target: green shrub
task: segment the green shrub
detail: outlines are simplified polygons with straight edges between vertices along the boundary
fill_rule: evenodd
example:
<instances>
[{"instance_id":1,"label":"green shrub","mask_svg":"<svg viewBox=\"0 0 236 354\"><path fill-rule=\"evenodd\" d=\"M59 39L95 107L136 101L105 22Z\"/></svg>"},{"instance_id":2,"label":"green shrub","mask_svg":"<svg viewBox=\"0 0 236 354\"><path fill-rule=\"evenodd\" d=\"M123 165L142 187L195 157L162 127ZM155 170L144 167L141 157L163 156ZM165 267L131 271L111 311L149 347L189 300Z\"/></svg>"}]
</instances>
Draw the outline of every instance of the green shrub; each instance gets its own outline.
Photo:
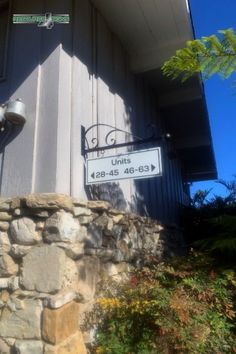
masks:
<instances>
[{"instance_id":1,"label":"green shrub","mask_svg":"<svg viewBox=\"0 0 236 354\"><path fill-rule=\"evenodd\" d=\"M209 199L209 194L212 190L200 190L196 192L191 201L191 205L183 210L183 224L185 232L185 238L188 244L199 249L210 251L214 256L219 258L225 262L230 260L234 262L236 254L236 177L235 177L233 181L227 182L221 180L217 181L226 188L226 193L225 197L215 195L213 198Z\"/></svg>"},{"instance_id":2,"label":"green shrub","mask_svg":"<svg viewBox=\"0 0 236 354\"><path fill-rule=\"evenodd\" d=\"M231 269L225 270L215 267L211 259L201 254L193 254L187 258L175 259L167 263L157 264L150 267L146 267L132 274L129 281L122 285L115 282L110 282L106 285L97 301L96 307L93 313L99 322L98 326L95 346L93 352L103 354L134 354L209 353L215 354L236 352L235 321L235 302L236 278L235 271Z\"/></svg>"}]
</instances>

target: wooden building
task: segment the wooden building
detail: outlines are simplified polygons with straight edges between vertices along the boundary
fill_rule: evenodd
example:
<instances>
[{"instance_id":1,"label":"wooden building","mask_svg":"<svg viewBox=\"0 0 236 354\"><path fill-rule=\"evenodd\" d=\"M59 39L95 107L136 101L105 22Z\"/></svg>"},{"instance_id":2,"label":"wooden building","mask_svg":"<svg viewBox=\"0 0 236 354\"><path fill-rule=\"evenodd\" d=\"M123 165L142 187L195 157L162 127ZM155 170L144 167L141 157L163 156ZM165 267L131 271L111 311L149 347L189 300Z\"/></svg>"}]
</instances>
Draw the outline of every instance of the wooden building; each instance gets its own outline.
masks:
<instances>
[{"instance_id":1,"label":"wooden building","mask_svg":"<svg viewBox=\"0 0 236 354\"><path fill-rule=\"evenodd\" d=\"M53 192L70 194L76 197L110 199L115 207L125 208L172 223L178 221L179 209L188 199L187 187L189 182L216 178L216 170L210 130L202 84L198 75L184 84L170 81L162 77L160 68L164 61L188 40L193 38L193 30L187 0L36 0L32 1L12 0L0 0L0 104L20 97L25 104L27 112L26 123L22 128L11 127L0 133L1 159L0 191L2 196L22 195L26 193ZM171 142L161 140L163 172L162 177L139 180L128 180L88 187L84 185L84 158L81 153L81 124L86 128L99 123L108 124L145 138L147 124L153 123L159 136L169 132L172 137ZM12 14L70 14L70 24L56 24L50 29L32 24L12 24ZM92 137L104 138L107 129L103 126L92 132ZM127 151L123 148L106 152L110 154ZM125 138L120 133L116 133L117 142ZM142 147L154 147L153 143Z\"/></svg>"}]
</instances>

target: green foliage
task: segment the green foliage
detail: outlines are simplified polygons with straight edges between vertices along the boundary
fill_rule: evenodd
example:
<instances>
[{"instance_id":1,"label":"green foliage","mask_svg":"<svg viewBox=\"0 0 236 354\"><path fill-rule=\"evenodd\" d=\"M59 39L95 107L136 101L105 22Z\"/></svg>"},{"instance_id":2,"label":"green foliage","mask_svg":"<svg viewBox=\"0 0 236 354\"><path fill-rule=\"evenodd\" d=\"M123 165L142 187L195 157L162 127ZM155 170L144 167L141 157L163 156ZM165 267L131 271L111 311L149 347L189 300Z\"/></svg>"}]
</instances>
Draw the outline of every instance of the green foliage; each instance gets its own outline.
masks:
<instances>
[{"instance_id":1,"label":"green foliage","mask_svg":"<svg viewBox=\"0 0 236 354\"><path fill-rule=\"evenodd\" d=\"M224 270L215 267L211 259L204 255L193 253L188 258L174 259L170 262L154 265L145 268L132 274L129 281L120 286L115 282L109 282L98 301L93 313L100 320L97 333L97 337L93 352L99 354L155 354L190 353L194 354L207 353L232 353L236 351L235 322L235 307L236 275L233 269Z\"/></svg>"},{"instance_id":2,"label":"green foliage","mask_svg":"<svg viewBox=\"0 0 236 354\"><path fill-rule=\"evenodd\" d=\"M202 236L210 235L196 242L195 241L195 246L199 246L203 249L206 249L212 252L217 251L228 256L235 256L236 252L236 216L228 215L222 215L220 216L206 219L204 224L207 229L207 233L203 231Z\"/></svg>"},{"instance_id":3,"label":"green foliage","mask_svg":"<svg viewBox=\"0 0 236 354\"><path fill-rule=\"evenodd\" d=\"M216 195L210 200L207 199L210 191L197 191L192 199L191 206L185 209L183 221L185 229L185 236L187 240L191 245L199 248L202 250L207 250L216 256L230 260L230 259L234 260L236 253L236 179L228 182L221 180L217 182L225 187L227 192L225 197L217 196Z\"/></svg>"},{"instance_id":4,"label":"green foliage","mask_svg":"<svg viewBox=\"0 0 236 354\"><path fill-rule=\"evenodd\" d=\"M236 71L236 34L233 29L219 31L219 36L213 35L209 36L187 42L185 48L177 50L175 55L171 57L168 61L166 61L162 67L163 74L170 78L175 79L180 77L183 82L185 81L195 74L201 72L204 78L206 79L215 74L219 74L223 78L227 78Z\"/></svg>"}]
</instances>

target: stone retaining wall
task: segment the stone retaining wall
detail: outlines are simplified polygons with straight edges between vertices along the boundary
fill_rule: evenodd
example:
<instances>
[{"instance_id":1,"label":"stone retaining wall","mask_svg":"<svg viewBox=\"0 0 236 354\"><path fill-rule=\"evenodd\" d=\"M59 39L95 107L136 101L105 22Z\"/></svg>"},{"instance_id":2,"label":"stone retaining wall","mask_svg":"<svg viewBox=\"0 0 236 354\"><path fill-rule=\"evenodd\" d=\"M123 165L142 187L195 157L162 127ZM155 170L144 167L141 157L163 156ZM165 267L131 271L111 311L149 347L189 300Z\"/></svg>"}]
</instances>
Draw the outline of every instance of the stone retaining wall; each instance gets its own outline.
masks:
<instances>
[{"instance_id":1,"label":"stone retaining wall","mask_svg":"<svg viewBox=\"0 0 236 354\"><path fill-rule=\"evenodd\" d=\"M150 219L112 209L108 202L96 201L83 202L65 195L53 194L39 194L10 199L0 199L0 353L42 354L63 353L83 354L87 352L84 342L89 341L89 335L80 331L79 324L83 315L92 305L96 289L96 285L102 276L118 276L124 271L140 263L150 261L153 256L160 258L176 253L183 244L180 232L174 228L167 228Z\"/></svg>"}]
</instances>

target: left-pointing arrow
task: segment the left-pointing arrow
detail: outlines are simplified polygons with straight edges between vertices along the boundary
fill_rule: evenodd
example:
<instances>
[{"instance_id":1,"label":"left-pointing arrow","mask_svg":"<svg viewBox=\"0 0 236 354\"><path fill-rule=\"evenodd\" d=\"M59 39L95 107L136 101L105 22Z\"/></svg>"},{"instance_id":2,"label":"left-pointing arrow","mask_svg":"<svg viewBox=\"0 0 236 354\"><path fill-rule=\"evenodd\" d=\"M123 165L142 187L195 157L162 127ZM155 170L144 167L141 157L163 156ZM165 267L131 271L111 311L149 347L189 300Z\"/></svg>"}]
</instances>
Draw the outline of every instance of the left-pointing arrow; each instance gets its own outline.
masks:
<instances>
[{"instance_id":1,"label":"left-pointing arrow","mask_svg":"<svg viewBox=\"0 0 236 354\"><path fill-rule=\"evenodd\" d=\"M91 175L91 176L94 180L95 177L95 175L94 171Z\"/></svg>"}]
</instances>

